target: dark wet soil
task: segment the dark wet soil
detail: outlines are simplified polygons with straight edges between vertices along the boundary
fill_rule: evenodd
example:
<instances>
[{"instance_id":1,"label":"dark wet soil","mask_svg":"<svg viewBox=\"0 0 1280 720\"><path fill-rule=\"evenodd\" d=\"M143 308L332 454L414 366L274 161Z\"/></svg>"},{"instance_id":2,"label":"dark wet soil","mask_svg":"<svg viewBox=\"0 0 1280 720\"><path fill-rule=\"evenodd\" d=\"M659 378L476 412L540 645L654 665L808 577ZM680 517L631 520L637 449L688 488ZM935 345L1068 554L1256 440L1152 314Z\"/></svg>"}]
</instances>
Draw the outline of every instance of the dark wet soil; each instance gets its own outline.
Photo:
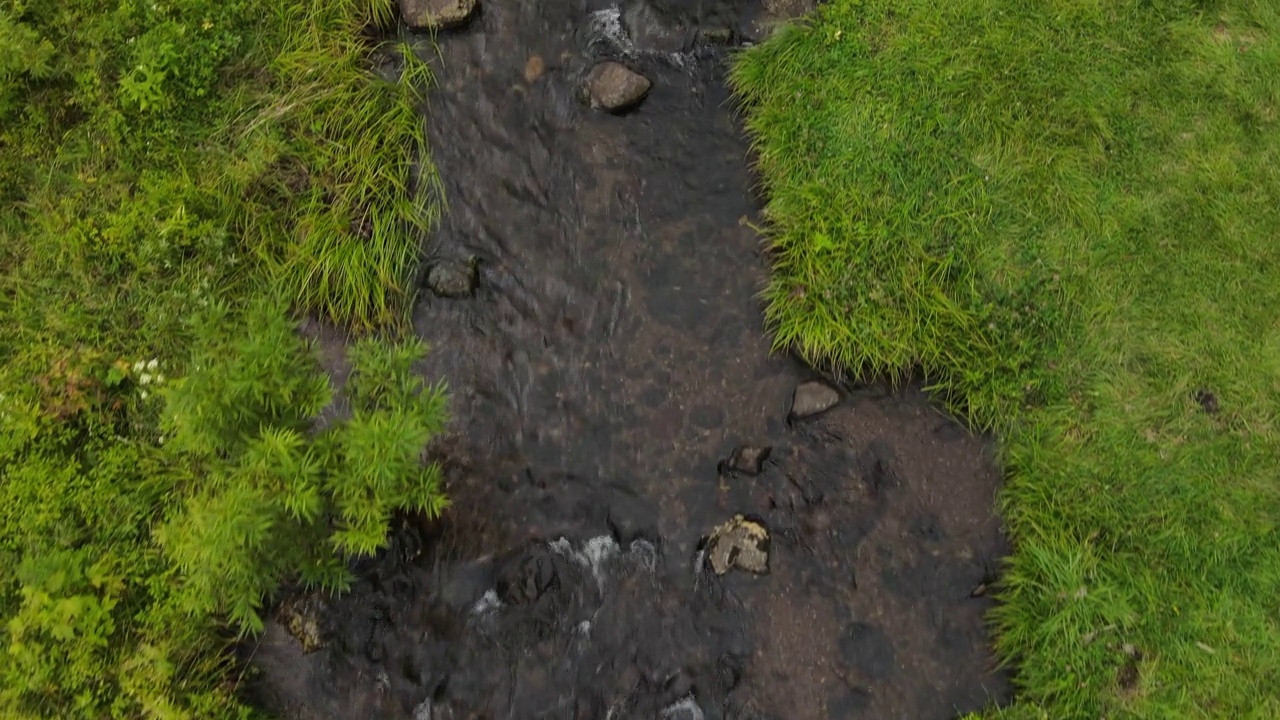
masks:
<instances>
[{"instance_id":1,"label":"dark wet soil","mask_svg":"<svg viewBox=\"0 0 1280 720\"><path fill-rule=\"evenodd\" d=\"M720 4L609 7L584 0L535 3L488 0L480 17L461 33L439 37L439 88L430 97L429 124L433 157L446 184L448 217L428 241L428 260L479 258L479 286L471 297L448 299L424 291L413 324L434 349L421 371L451 385L453 422L432 452L445 464L454 507L437 523L403 519L386 554L361 564L359 584L320 613L324 649L306 655L279 623L245 650L253 668L246 691L260 706L285 718L734 719L901 718L945 720L1008 697L1008 679L994 671L982 620L990 602L972 591L992 579L1004 547L992 500L999 479L986 444L934 411L920 391L844 388L840 405L812 419L788 421L792 391L815 374L790 358L770 354L757 297L765 277L746 143L723 83L724 47L698 42L698 27L732 24L760 9ZM769 573L717 575L694 565L704 535L739 512L762 519L770 533ZM593 62L619 59L654 82L641 107L621 117L592 111L579 96ZM727 460L739 445L773 448L757 475L730 472ZM308 324L340 380L343 339L334 329Z\"/></svg>"}]
</instances>

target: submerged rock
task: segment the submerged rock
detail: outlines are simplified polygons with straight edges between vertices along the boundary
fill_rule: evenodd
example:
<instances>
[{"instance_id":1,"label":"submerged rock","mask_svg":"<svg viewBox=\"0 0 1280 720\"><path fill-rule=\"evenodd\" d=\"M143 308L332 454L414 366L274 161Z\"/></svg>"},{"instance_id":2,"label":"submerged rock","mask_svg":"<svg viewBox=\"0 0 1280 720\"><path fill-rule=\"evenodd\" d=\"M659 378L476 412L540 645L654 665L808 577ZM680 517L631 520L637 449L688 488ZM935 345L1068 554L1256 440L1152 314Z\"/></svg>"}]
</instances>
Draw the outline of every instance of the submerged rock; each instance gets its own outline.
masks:
<instances>
[{"instance_id":1,"label":"submerged rock","mask_svg":"<svg viewBox=\"0 0 1280 720\"><path fill-rule=\"evenodd\" d=\"M762 0L760 11L750 18L743 30L749 40L762 41L768 38L783 26L813 11L817 5L816 0Z\"/></svg>"},{"instance_id":2,"label":"submerged rock","mask_svg":"<svg viewBox=\"0 0 1280 720\"><path fill-rule=\"evenodd\" d=\"M455 261L446 261L435 264L428 271L426 282L428 288L437 296L449 298L457 298L469 296L473 293L478 283L478 275L477 262L474 257L465 262Z\"/></svg>"},{"instance_id":3,"label":"submerged rock","mask_svg":"<svg viewBox=\"0 0 1280 720\"><path fill-rule=\"evenodd\" d=\"M839 392L822 381L809 381L798 386L794 393L790 415L790 419L797 420L808 418L826 411L840 402Z\"/></svg>"},{"instance_id":4,"label":"submerged rock","mask_svg":"<svg viewBox=\"0 0 1280 720\"><path fill-rule=\"evenodd\" d=\"M504 603L511 605L524 605L536 601L556 583L559 573L552 553L546 546L537 545L527 548L526 552L510 560L498 571L497 596Z\"/></svg>"},{"instance_id":5,"label":"submerged rock","mask_svg":"<svg viewBox=\"0 0 1280 720\"><path fill-rule=\"evenodd\" d=\"M535 82L543 76L546 70L546 64L543 58L536 54L529 57L526 63L523 73L524 78L527 83L531 83Z\"/></svg>"},{"instance_id":6,"label":"submerged rock","mask_svg":"<svg viewBox=\"0 0 1280 720\"><path fill-rule=\"evenodd\" d=\"M314 593L288 599L282 604L278 612L279 619L291 636L298 640L304 653L311 653L322 648L325 644L320 624L320 617L323 606L321 598Z\"/></svg>"},{"instance_id":7,"label":"submerged rock","mask_svg":"<svg viewBox=\"0 0 1280 720\"><path fill-rule=\"evenodd\" d=\"M712 27L699 30L699 36L701 40L707 43L717 45L728 45L732 43L734 39L734 33L731 27Z\"/></svg>"},{"instance_id":8,"label":"submerged rock","mask_svg":"<svg viewBox=\"0 0 1280 720\"><path fill-rule=\"evenodd\" d=\"M478 0L399 0L401 13L407 25L415 29L446 29L460 26L468 21L478 6Z\"/></svg>"},{"instance_id":9,"label":"submerged rock","mask_svg":"<svg viewBox=\"0 0 1280 720\"><path fill-rule=\"evenodd\" d=\"M704 720L706 716L691 694L690 695L663 709L660 716L662 720Z\"/></svg>"},{"instance_id":10,"label":"submerged rock","mask_svg":"<svg viewBox=\"0 0 1280 720\"><path fill-rule=\"evenodd\" d=\"M633 107L643 100L653 85L647 78L619 63L610 61L597 64L591 71L587 80L587 89L592 106L612 112L618 112Z\"/></svg>"},{"instance_id":11,"label":"submerged rock","mask_svg":"<svg viewBox=\"0 0 1280 720\"><path fill-rule=\"evenodd\" d=\"M705 548L706 562L717 575L724 575L731 569L736 568L757 574L767 574L769 570L770 537L767 528L760 522L738 514L727 522L715 528L708 538Z\"/></svg>"},{"instance_id":12,"label":"submerged rock","mask_svg":"<svg viewBox=\"0 0 1280 720\"><path fill-rule=\"evenodd\" d=\"M738 472L753 476L759 474L765 461L770 457L772 450L770 446L760 447L742 445L735 448L729 458L720 463L720 469L721 473L730 472Z\"/></svg>"}]
</instances>

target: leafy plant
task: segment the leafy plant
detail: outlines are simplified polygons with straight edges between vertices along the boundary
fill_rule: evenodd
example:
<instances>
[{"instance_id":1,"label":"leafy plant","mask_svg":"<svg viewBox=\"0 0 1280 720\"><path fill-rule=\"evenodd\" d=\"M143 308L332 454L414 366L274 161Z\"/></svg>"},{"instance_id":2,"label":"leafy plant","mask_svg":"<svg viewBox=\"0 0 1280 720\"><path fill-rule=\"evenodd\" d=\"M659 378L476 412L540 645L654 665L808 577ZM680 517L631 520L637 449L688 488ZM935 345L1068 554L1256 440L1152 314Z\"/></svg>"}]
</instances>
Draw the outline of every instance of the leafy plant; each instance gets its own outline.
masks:
<instances>
[{"instance_id":1,"label":"leafy plant","mask_svg":"<svg viewBox=\"0 0 1280 720\"><path fill-rule=\"evenodd\" d=\"M342 585L345 555L373 550L390 507L443 508L435 474L407 450L437 427L442 404L439 388L422 386L417 400L362 400L357 416L321 432L311 415L330 395L309 352L269 353L296 340L282 307L315 310L366 331L403 318L421 231L438 215L435 176L424 153L419 99L429 77L423 62L402 50L407 69L398 83L373 76L368 59L379 48L371 29L388 29L396 9L391 1L270 0L62 1L0 0L0 650L0 717L219 718L245 715L225 677L229 661L220 625L230 612L251 626L262 598L280 577L296 574L328 586ZM286 288L283 301L261 307L257 335L241 337L237 309L264 288ZM381 373L394 353L422 350L405 343L370 355ZM223 353L188 358L195 338ZM411 187L409 164L419 163L426 185ZM211 540L226 556L205 553L191 538ZM198 378L169 385L162 378Z\"/></svg>"},{"instance_id":2,"label":"leafy plant","mask_svg":"<svg viewBox=\"0 0 1280 720\"><path fill-rule=\"evenodd\" d=\"M171 436L168 447L203 470L184 507L160 532L161 541L182 571L189 608L198 613L224 612L245 631L261 631L260 603L283 579L297 573L306 584L339 589L347 585L346 557L371 554L385 544L392 511L407 507L436 516L446 505L436 467L421 463L421 451L444 419L444 388L429 386L410 369L426 348L418 341L387 346L366 338L352 349L353 372L345 391L353 415L317 432L312 422L332 398L326 380L306 342L297 336L280 303L260 299L236 320L243 333L229 340L222 329L233 320L225 304L217 303L200 327L191 373L164 391L169 410L166 425Z\"/></svg>"}]
</instances>

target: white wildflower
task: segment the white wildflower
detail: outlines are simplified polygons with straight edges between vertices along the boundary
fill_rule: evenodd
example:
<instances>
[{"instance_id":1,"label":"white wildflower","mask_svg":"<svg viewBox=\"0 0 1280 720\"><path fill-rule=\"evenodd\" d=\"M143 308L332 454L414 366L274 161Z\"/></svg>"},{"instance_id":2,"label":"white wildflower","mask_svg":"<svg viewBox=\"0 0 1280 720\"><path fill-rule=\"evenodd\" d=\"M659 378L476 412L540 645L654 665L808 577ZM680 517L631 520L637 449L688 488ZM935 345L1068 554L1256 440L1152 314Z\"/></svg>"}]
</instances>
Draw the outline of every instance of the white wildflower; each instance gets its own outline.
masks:
<instances>
[{"instance_id":1,"label":"white wildflower","mask_svg":"<svg viewBox=\"0 0 1280 720\"><path fill-rule=\"evenodd\" d=\"M150 374L144 372L141 375L138 382L142 385L150 384L152 377Z\"/></svg>"},{"instance_id":2,"label":"white wildflower","mask_svg":"<svg viewBox=\"0 0 1280 720\"><path fill-rule=\"evenodd\" d=\"M154 358L147 363L147 370L155 370L158 366L158 359Z\"/></svg>"}]
</instances>

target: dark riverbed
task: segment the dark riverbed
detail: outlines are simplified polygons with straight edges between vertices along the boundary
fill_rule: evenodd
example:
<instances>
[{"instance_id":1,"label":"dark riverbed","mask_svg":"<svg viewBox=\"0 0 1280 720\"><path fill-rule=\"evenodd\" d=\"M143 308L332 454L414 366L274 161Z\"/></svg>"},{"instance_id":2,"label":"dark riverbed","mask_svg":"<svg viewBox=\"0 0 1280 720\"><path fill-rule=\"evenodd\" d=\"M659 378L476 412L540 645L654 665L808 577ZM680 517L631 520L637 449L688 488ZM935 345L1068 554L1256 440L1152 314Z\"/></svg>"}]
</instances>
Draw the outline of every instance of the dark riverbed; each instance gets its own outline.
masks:
<instances>
[{"instance_id":1,"label":"dark riverbed","mask_svg":"<svg viewBox=\"0 0 1280 720\"><path fill-rule=\"evenodd\" d=\"M742 3L690 3L679 7L563 0L538 3L488 0L481 15L463 30L441 36L429 112L431 151L447 188L448 216L427 242L429 265L478 259L478 286L473 296L448 299L424 290L414 315L415 330L434 347L421 371L450 383L453 421L433 451L445 466L454 505L440 522L402 521L388 553L360 565L361 580L349 595L325 601L318 620L325 646L309 654L277 623L245 650L253 669L244 685L254 702L284 718L723 719L899 718L947 720L1008 696L1008 679L994 670L982 619L990 601L974 590L991 581L1005 549L992 502L999 478L987 445L932 409L921 392L844 387L838 406L814 418L789 421L793 390L817 375L792 359L770 354L757 296L766 275L745 140L723 81L725 31L749 39L763 8ZM704 536L739 512L757 519L770 531L768 574L716 573L696 563ZM654 84L640 108L619 117L590 109L579 92L594 62L621 58ZM739 445L773 448L757 476L717 467ZM309 324L337 378L343 375L342 338L334 329Z\"/></svg>"}]
</instances>

